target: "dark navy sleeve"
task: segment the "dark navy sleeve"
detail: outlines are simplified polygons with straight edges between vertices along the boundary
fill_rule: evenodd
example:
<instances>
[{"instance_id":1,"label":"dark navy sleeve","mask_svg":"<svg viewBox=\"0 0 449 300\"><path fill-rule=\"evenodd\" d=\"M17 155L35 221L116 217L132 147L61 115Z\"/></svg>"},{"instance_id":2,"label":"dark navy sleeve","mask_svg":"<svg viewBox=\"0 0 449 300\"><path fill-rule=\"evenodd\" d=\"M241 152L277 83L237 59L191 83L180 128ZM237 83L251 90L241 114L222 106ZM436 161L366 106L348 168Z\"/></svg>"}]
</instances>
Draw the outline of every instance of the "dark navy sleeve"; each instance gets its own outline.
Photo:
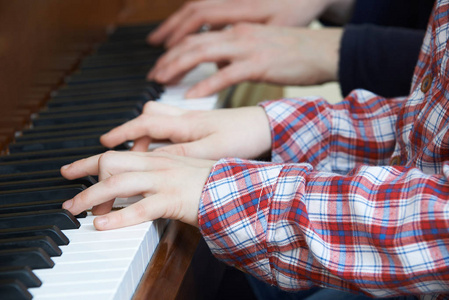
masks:
<instances>
[{"instance_id":1,"label":"dark navy sleeve","mask_svg":"<svg viewBox=\"0 0 449 300\"><path fill-rule=\"evenodd\" d=\"M345 29L340 48L339 77L343 95L347 95L350 91L356 88L364 88L386 97L391 97L408 95L414 67L416 63L426 27L435 0L356 0L354 6L352 15L349 25Z\"/></svg>"},{"instance_id":2,"label":"dark navy sleeve","mask_svg":"<svg viewBox=\"0 0 449 300\"><path fill-rule=\"evenodd\" d=\"M372 24L384 26L401 27L415 29L425 29L427 25L435 0L356 0L353 9L352 17L349 23L354 24Z\"/></svg>"},{"instance_id":3,"label":"dark navy sleeve","mask_svg":"<svg viewBox=\"0 0 449 300\"><path fill-rule=\"evenodd\" d=\"M414 68L416 64L425 33L424 30L409 29L394 27L385 27L368 24L362 25L349 25L345 27L344 33L341 42L339 68L338 74L343 96L345 96L354 89L359 88L363 88L382 96L389 97L405 96L409 94Z\"/></svg>"}]
</instances>

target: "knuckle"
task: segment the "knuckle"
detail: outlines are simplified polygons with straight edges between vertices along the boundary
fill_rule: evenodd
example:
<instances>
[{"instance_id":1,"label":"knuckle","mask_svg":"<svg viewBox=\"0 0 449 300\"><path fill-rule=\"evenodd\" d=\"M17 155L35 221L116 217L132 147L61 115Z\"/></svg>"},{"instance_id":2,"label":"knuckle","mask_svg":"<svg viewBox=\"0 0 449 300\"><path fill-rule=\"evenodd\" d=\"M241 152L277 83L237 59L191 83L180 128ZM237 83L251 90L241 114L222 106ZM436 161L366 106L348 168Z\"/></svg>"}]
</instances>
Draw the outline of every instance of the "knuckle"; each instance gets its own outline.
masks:
<instances>
[{"instance_id":1,"label":"knuckle","mask_svg":"<svg viewBox=\"0 0 449 300\"><path fill-rule=\"evenodd\" d=\"M114 175L109 177L104 180L104 185L105 183L106 188L111 189L119 189L120 191L120 185L122 181L121 182L120 176L116 175Z\"/></svg>"},{"instance_id":2,"label":"knuckle","mask_svg":"<svg viewBox=\"0 0 449 300\"><path fill-rule=\"evenodd\" d=\"M196 40L196 36L194 35L186 35L182 40L179 45L179 49L187 49L193 45L194 45Z\"/></svg>"},{"instance_id":3,"label":"knuckle","mask_svg":"<svg viewBox=\"0 0 449 300\"><path fill-rule=\"evenodd\" d=\"M236 24L233 28L234 33L235 33L239 35L246 35L252 33L253 31L254 26L252 24L246 23L238 23L240 24Z\"/></svg>"},{"instance_id":4,"label":"knuckle","mask_svg":"<svg viewBox=\"0 0 449 300\"><path fill-rule=\"evenodd\" d=\"M211 48L208 44L202 44L198 46L197 46L194 53L198 56L201 57L209 53L209 52Z\"/></svg>"},{"instance_id":5,"label":"knuckle","mask_svg":"<svg viewBox=\"0 0 449 300\"><path fill-rule=\"evenodd\" d=\"M78 194L73 198L74 202L75 203L79 206L85 206L88 202L89 204L90 195L90 191L91 190L87 189Z\"/></svg>"},{"instance_id":6,"label":"knuckle","mask_svg":"<svg viewBox=\"0 0 449 300\"><path fill-rule=\"evenodd\" d=\"M187 150L185 146L186 145L177 145L174 149L174 154L180 156L186 156L187 154Z\"/></svg>"},{"instance_id":7,"label":"knuckle","mask_svg":"<svg viewBox=\"0 0 449 300\"><path fill-rule=\"evenodd\" d=\"M182 56L177 58L173 61L172 65L173 69L181 69L185 67L189 63L190 59L189 55L184 55Z\"/></svg>"},{"instance_id":8,"label":"knuckle","mask_svg":"<svg viewBox=\"0 0 449 300\"><path fill-rule=\"evenodd\" d=\"M148 212L146 206L141 202L137 202L134 207L135 213L137 220L141 221L146 220L147 220L148 216Z\"/></svg>"},{"instance_id":9,"label":"knuckle","mask_svg":"<svg viewBox=\"0 0 449 300\"><path fill-rule=\"evenodd\" d=\"M202 12L204 8L204 3L203 5L202 1L193 1L191 2L187 2L185 6L186 10L192 14L196 14Z\"/></svg>"},{"instance_id":10,"label":"knuckle","mask_svg":"<svg viewBox=\"0 0 449 300\"><path fill-rule=\"evenodd\" d=\"M109 163L113 162L116 156L117 152L116 152L112 150L108 150L108 151L104 153L101 155L100 156L98 160L98 164L100 169L106 168L111 164Z\"/></svg>"},{"instance_id":11,"label":"knuckle","mask_svg":"<svg viewBox=\"0 0 449 300\"><path fill-rule=\"evenodd\" d=\"M155 105L156 105L156 102L152 101L149 101L144 105L143 110L142 116L144 116L144 114L149 112L153 110Z\"/></svg>"}]
</instances>

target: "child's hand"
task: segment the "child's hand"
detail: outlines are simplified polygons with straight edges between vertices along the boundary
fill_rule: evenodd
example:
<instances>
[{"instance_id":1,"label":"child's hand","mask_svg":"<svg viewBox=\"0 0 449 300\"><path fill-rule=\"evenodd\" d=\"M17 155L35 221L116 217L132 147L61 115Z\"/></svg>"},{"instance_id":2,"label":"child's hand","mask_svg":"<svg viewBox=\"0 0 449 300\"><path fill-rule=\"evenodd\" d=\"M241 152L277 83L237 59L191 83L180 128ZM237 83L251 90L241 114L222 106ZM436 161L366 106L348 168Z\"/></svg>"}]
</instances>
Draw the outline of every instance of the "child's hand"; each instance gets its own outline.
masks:
<instances>
[{"instance_id":1,"label":"child's hand","mask_svg":"<svg viewBox=\"0 0 449 300\"><path fill-rule=\"evenodd\" d=\"M164 153L116 152L111 151L103 154L80 160L61 168L62 175L69 179L73 179L89 175L99 175L99 182L64 203L63 208L67 209L75 215L93 206L93 213L97 215L107 214L94 220L94 224L97 229L105 230L123 227L161 218L177 219L194 226L198 226L198 209L201 193L213 165L214 161L204 160L175 156ZM118 197L124 198L143 194L143 199L138 202L118 211L110 212L114 199Z\"/></svg>"},{"instance_id":2,"label":"child's hand","mask_svg":"<svg viewBox=\"0 0 449 300\"><path fill-rule=\"evenodd\" d=\"M154 102L148 102L145 106L142 115L112 130L101 137L101 142L108 147L113 147L126 141L134 141L133 150L146 151L151 140L169 140L176 144L158 148L155 152L165 152L177 155L216 160L225 157L256 158L270 151L271 147L271 133L266 115L262 107L254 107L208 111L188 111Z\"/></svg>"}]
</instances>

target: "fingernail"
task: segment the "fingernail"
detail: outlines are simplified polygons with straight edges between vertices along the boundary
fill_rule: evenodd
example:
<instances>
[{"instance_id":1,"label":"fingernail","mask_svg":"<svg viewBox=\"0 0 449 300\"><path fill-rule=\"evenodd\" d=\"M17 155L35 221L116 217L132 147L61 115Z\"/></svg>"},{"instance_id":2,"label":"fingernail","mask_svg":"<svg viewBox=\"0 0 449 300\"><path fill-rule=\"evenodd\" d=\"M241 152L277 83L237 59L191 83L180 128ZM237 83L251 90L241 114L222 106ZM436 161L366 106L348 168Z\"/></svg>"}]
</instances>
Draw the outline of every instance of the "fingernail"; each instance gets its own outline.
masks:
<instances>
[{"instance_id":1,"label":"fingernail","mask_svg":"<svg viewBox=\"0 0 449 300\"><path fill-rule=\"evenodd\" d=\"M68 164L63 166L60 168L63 170L65 170L69 168L71 164Z\"/></svg>"},{"instance_id":2,"label":"fingernail","mask_svg":"<svg viewBox=\"0 0 449 300\"><path fill-rule=\"evenodd\" d=\"M108 218L106 217L97 217L96 220L96 224L101 227L102 227L106 226L108 222Z\"/></svg>"},{"instance_id":3,"label":"fingernail","mask_svg":"<svg viewBox=\"0 0 449 300\"><path fill-rule=\"evenodd\" d=\"M67 209L67 210L71 208L73 204L73 200L69 200L64 202L62 207L65 209Z\"/></svg>"}]
</instances>

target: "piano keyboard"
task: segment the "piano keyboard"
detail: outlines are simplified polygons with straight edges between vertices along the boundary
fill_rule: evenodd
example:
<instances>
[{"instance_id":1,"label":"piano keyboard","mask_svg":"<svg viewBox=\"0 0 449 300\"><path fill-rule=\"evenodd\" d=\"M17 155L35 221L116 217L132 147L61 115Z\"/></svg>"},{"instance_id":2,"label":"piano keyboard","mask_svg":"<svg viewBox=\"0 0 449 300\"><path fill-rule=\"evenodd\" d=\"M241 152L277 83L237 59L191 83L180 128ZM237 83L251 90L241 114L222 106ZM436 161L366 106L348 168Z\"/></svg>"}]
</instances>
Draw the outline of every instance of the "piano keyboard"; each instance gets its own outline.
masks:
<instances>
[{"instance_id":1,"label":"piano keyboard","mask_svg":"<svg viewBox=\"0 0 449 300\"><path fill-rule=\"evenodd\" d=\"M107 151L98 141L99 136L112 128L137 116L147 101L155 100L189 109L211 109L219 105L217 96L198 99L184 100L183 95L190 86L214 72L214 65L203 65L191 72L176 86L164 88L155 83L145 81L145 75L161 53L162 49L149 47L144 41L146 35L154 26L119 27L96 51L81 62L79 69L68 78L65 86L58 90L33 120L31 128L23 131L10 146L8 155L0 156L0 299L130 299L134 292L163 232L165 221L160 220L111 231L96 231L93 225L93 216L88 212L75 217L61 207L62 203L95 182L95 178L89 177L72 181L65 180L59 173L60 166L78 159ZM123 207L139 199L116 199L115 206ZM128 145L122 144L116 150L126 150Z\"/></svg>"}]
</instances>

